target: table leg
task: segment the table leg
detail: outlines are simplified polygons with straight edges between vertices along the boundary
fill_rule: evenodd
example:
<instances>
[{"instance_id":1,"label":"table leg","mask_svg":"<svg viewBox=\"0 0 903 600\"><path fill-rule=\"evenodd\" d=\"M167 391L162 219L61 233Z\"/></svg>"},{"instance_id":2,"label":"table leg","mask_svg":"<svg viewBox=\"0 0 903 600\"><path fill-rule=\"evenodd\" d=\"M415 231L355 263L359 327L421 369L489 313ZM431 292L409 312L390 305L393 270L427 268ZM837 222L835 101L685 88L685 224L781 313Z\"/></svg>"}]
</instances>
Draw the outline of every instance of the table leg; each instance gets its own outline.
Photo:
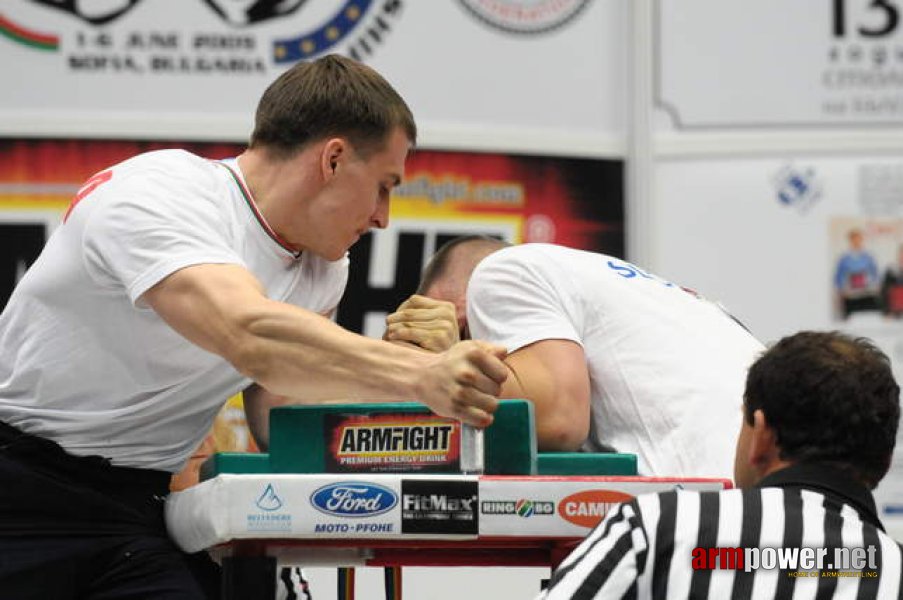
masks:
<instances>
[{"instance_id":1,"label":"table leg","mask_svg":"<svg viewBox=\"0 0 903 600\"><path fill-rule=\"evenodd\" d=\"M384 568L385 596L386 600L402 600L402 566L388 566Z\"/></svg>"}]
</instances>

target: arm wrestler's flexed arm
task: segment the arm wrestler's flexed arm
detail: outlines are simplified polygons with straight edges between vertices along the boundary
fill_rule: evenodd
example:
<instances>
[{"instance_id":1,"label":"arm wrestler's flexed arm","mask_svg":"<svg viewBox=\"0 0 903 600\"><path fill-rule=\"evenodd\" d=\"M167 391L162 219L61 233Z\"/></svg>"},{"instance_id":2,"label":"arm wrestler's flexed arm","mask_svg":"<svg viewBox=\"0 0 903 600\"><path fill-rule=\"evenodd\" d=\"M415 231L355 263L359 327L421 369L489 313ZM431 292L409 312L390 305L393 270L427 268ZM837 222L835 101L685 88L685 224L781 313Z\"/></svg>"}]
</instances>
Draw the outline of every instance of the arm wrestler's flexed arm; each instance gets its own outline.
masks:
<instances>
[{"instance_id":1,"label":"arm wrestler's flexed arm","mask_svg":"<svg viewBox=\"0 0 903 600\"><path fill-rule=\"evenodd\" d=\"M193 343L226 359L239 371L273 394L295 398L308 404L340 399L353 401L420 400L440 415L459 419L466 423L482 427L491 423L501 385L507 376L507 369L501 361L505 350L473 342L460 343L437 355L353 334L314 312L266 298L258 280L244 268L234 265L204 264L189 267L173 273L145 293L143 299L174 329Z\"/></svg>"},{"instance_id":2,"label":"arm wrestler's flexed arm","mask_svg":"<svg viewBox=\"0 0 903 600\"><path fill-rule=\"evenodd\" d=\"M541 451L576 451L588 436L590 427L590 380L583 348L575 342L561 339L549 339L535 342L506 355L505 363L510 372L499 394L500 398L526 398L534 403L538 445ZM451 347L458 338L459 325L456 321L454 304L416 295L407 300L393 313L388 316L384 339L434 351L440 351Z\"/></svg>"}]
</instances>

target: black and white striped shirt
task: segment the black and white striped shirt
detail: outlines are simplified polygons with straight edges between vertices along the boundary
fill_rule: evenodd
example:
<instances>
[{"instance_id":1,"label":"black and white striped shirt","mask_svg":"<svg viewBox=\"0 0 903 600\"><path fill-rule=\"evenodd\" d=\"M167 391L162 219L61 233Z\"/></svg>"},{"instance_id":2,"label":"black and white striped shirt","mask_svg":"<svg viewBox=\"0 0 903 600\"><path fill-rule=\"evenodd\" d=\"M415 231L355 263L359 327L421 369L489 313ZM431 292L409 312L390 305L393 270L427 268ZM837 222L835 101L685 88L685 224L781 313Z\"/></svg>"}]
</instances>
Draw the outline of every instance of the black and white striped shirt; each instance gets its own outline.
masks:
<instances>
[{"instance_id":1,"label":"black and white striped shirt","mask_svg":"<svg viewBox=\"0 0 903 600\"><path fill-rule=\"evenodd\" d=\"M768 476L755 489L712 492L675 491L640 496L612 511L555 571L549 586L539 597L546 600L633 599L823 599L901 599L901 546L885 534L876 514L874 501L868 490L841 472L825 466L795 465ZM822 555L821 569L807 558Z\"/></svg>"}]
</instances>

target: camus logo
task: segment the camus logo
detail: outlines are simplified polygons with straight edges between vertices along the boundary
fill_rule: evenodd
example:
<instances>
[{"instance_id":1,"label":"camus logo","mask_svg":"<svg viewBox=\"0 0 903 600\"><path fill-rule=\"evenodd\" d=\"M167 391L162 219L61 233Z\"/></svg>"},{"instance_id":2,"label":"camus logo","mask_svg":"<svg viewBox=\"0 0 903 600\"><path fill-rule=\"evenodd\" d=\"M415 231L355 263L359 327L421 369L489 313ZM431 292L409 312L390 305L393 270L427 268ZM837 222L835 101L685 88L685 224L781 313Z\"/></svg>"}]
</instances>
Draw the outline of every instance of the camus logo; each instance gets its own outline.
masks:
<instances>
[{"instance_id":1,"label":"camus logo","mask_svg":"<svg viewBox=\"0 0 903 600\"><path fill-rule=\"evenodd\" d=\"M587 490L570 495L561 500L558 505L559 515L566 521L582 527L593 528L603 519L612 507L624 501L630 500L633 496L622 492L607 490Z\"/></svg>"}]
</instances>

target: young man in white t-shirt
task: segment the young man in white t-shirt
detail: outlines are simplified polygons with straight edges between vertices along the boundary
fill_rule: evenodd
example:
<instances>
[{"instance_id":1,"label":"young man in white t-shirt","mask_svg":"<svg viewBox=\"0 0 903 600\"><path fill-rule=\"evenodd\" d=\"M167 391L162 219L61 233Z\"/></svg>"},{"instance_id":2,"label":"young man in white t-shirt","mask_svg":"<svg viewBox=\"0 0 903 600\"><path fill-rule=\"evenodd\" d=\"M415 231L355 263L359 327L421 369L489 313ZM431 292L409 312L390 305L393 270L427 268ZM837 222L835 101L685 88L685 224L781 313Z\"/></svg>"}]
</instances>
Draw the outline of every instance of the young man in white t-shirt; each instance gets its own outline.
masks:
<instances>
[{"instance_id":1,"label":"young man in white t-shirt","mask_svg":"<svg viewBox=\"0 0 903 600\"><path fill-rule=\"evenodd\" d=\"M210 161L176 149L145 153L96 174L82 187L43 252L18 285L0 319L0 596L12 598L202 598L216 595L217 572L206 557L184 557L166 537L160 500L167 492L170 475L180 469L205 436L225 399L244 389L249 422L261 448L267 448L267 409L282 402L421 400L438 413L478 426L490 424L505 371L502 349L472 342L457 344L437 356L347 332L330 320L347 280L347 250L365 231L387 225L390 190L400 182L417 131L409 108L393 88L372 69L344 57L328 56L293 66L268 87L259 102L250 147L235 160Z\"/></svg>"},{"instance_id":2,"label":"young man in white t-shirt","mask_svg":"<svg viewBox=\"0 0 903 600\"><path fill-rule=\"evenodd\" d=\"M716 304L615 257L548 244L509 245L494 239L476 236L454 240L438 251L425 271L420 290L387 319L386 340L412 343L433 350L441 350L460 338L470 337L506 347L509 353L505 360L512 373L503 387L502 397L527 398L534 403L539 448L546 451L613 450L637 454L640 475L732 477L732 448L740 425L740 409L746 370L764 347L741 325Z\"/></svg>"}]
</instances>

